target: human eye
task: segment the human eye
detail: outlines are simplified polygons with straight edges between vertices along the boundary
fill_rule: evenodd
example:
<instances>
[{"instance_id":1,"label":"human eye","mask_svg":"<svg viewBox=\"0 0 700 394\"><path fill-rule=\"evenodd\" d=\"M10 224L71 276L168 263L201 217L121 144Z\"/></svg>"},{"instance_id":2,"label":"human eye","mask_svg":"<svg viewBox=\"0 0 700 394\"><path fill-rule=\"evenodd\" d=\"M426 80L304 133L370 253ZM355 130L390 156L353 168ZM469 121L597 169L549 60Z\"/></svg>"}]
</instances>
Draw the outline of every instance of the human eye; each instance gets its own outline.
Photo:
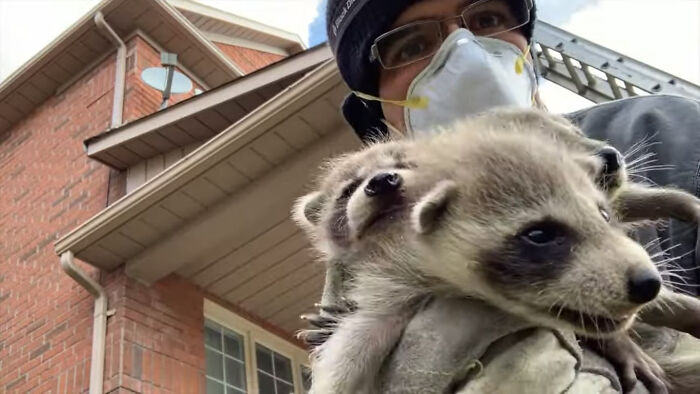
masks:
<instances>
[{"instance_id":1,"label":"human eye","mask_svg":"<svg viewBox=\"0 0 700 394\"><path fill-rule=\"evenodd\" d=\"M506 16L501 13L497 11L484 11L472 16L471 17L468 25L470 28L476 35L476 32L492 29L496 29L500 27L504 27L506 20Z\"/></svg>"},{"instance_id":2,"label":"human eye","mask_svg":"<svg viewBox=\"0 0 700 394\"><path fill-rule=\"evenodd\" d=\"M517 26L519 22L507 4L500 0L487 0L476 3L464 10L462 15L465 23L470 31L476 35L483 36L488 36L512 29Z\"/></svg>"},{"instance_id":3,"label":"human eye","mask_svg":"<svg viewBox=\"0 0 700 394\"><path fill-rule=\"evenodd\" d=\"M421 24L410 25L395 31L382 38L381 42L377 43L381 59L384 65L388 67L398 67L429 56L439 47L440 41L440 36L439 25L435 25L430 23L419 23Z\"/></svg>"},{"instance_id":4,"label":"human eye","mask_svg":"<svg viewBox=\"0 0 700 394\"><path fill-rule=\"evenodd\" d=\"M422 35L417 34L413 36L405 38L402 42L398 43L391 54L394 61L405 62L410 61L419 57L426 52L429 45L427 38Z\"/></svg>"}]
</instances>

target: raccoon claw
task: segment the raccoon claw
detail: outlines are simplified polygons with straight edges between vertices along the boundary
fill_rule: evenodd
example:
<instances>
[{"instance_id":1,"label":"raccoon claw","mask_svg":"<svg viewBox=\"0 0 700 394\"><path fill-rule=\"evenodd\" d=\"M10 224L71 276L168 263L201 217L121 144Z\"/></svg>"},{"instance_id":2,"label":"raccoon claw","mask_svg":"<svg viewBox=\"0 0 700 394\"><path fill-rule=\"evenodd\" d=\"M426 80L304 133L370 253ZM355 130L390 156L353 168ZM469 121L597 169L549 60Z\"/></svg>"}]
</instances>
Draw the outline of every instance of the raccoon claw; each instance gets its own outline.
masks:
<instances>
[{"instance_id":1,"label":"raccoon claw","mask_svg":"<svg viewBox=\"0 0 700 394\"><path fill-rule=\"evenodd\" d=\"M640 380L645 386L650 394L668 394L667 384L664 372L658 364L651 358L627 335L619 335L615 337L603 339L591 339L586 341L586 343L609 361L617 370L624 393L631 392Z\"/></svg>"},{"instance_id":2,"label":"raccoon claw","mask_svg":"<svg viewBox=\"0 0 700 394\"><path fill-rule=\"evenodd\" d=\"M314 304L314 306L319 309L319 310L331 315L340 315L349 313L352 311L350 305L346 306L338 305L325 305L318 303Z\"/></svg>"},{"instance_id":3,"label":"raccoon claw","mask_svg":"<svg viewBox=\"0 0 700 394\"><path fill-rule=\"evenodd\" d=\"M318 314L305 314L300 316L301 319L306 321L312 326L320 329L324 329L332 327L336 325L338 320L333 317L325 317Z\"/></svg>"},{"instance_id":4,"label":"raccoon claw","mask_svg":"<svg viewBox=\"0 0 700 394\"><path fill-rule=\"evenodd\" d=\"M327 341L332 332L332 331L325 329L310 329L308 330L304 330L298 333L296 337L300 339L308 345L311 350L321 345Z\"/></svg>"},{"instance_id":5,"label":"raccoon claw","mask_svg":"<svg viewBox=\"0 0 700 394\"><path fill-rule=\"evenodd\" d=\"M301 331L297 337L304 341L309 347L314 348L319 346L326 342L337 326L342 316L354 311L356 306L348 300L343 298L341 304L333 304L325 305L317 303L315 306L321 313L313 313L301 315L300 318L308 322L311 328Z\"/></svg>"}]
</instances>

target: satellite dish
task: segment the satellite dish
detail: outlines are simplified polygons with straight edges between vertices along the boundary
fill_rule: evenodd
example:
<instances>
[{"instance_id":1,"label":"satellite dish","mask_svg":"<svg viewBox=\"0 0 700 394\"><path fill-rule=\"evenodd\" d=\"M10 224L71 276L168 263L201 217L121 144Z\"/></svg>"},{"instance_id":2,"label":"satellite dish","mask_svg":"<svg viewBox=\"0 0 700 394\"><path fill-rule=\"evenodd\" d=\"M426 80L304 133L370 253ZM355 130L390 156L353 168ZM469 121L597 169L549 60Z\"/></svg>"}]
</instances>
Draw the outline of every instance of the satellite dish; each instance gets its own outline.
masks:
<instances>
[{"instance_id":1,"label":"satellite dish","mask_svg":"<svg viewBox=\"0 0 700 394\"><path fill-rule=\"evenodd\" d=\"M164 67L151 67L143 70L141 74L141 79L150 86L162 92L166 91L168 69ZM193 86L191 80L183 74L173 69L173 75L172 84L169 92L175 94L180 93L185 93L191 91Z\"/></svg>"}]
</instances>

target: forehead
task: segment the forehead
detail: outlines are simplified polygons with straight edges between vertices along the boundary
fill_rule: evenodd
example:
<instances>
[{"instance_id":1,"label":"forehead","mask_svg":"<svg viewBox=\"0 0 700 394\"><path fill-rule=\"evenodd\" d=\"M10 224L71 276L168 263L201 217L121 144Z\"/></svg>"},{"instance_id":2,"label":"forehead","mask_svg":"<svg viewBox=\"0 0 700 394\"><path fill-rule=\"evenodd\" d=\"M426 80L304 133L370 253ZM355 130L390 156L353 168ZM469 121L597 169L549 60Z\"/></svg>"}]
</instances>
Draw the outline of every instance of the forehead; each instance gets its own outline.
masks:
<instances>
[{"instance_id":1,"label":"forehead","mask_svg":"<svg viewBox=\"0 0 700 394\"><path fill-rule=\"evenodd\" d=\"M397 27L416 20L447 17L455 15L464 7L469 4L476 2L478 0L423 0L415 3L405 9L397 18L392 26L393 27Z\"/></svg>"},{"instance_id":2,"label":"forehead","mask_svg":"<svg viewBox=\"0 0 700 394\"><path fill-rule=\"evenodd\" d=\"M570 203L577 200L589 200L596 203L603 203L604 196L596 186L593 180L571 155L559 146L547 145L542 141L529 141L515 139L494 144L486 144L472 150L472 156L465 165L471 170L464 170L462 177L469 179L468 193L474 198L482 203L507 207L511 206L530 207L540 206L544 203Z\"/></svg>"}]
</instances>

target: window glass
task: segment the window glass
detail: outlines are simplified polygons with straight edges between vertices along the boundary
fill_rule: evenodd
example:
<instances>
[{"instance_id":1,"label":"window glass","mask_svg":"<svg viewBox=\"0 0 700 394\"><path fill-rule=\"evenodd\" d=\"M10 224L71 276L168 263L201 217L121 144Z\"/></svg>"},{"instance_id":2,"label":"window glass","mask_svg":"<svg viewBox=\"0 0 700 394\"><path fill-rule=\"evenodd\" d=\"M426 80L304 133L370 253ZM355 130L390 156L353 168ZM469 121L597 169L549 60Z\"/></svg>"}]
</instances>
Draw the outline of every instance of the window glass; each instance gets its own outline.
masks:
<instances>
[{"instance_id":1,"label":"window glass","mask_svg":"<svg viewBox=\"0 0 700 394\"><path fill-rule=\"evenodd\" d=\"M216 381L209 378L207 378L206 381L206 393L209 394L224 394L224 385L221 383Z\"/></svg>"},{"instance_id":2,"label":"window glass","mask_svg":"<svg viewBox=\"0 0 700 394\"><path fill-rule=\"evenodd\" d=\"M211 321L206 321L204 331L205 353L206 362L207 394L239 394L246 393L247 388L245 366L245 358L243 353L244 337Z\"/></svg>"},{"instance_id":3,"label":"window glass","mask_svg":"<svg viewBox=\"0 0 700 394\"><path fill-rule=\"evenodd\" d=\"M288 358L260 344L256 344L257 371L260 389L260 394L285 394L294 393L292 374L291 360Z\"/></svg>"},{"instance_id":4,"label":"window glass","mask_svg":"<svg viewBox=\"0 0 700 394\"><path fill-rule=\"evenodd\" d=\"M244 358L242 349L243 345L243 337L237 334L231 335L233 333L228 333L224 335L224 349L226 354L239 360L243 362Z\"/></svg>"},{"instance_id":5,"label":"window glass","mask_svg":"<svg viewBox=\"0 0 700 394\"><path fill-rule=\"evenodd\" d=\"M244 365L241 361L226 357L225 364L226 379L226 383L231 385L237 388L243 389L246 387L245 376L245 369Z\"/></svg>"},{"instance_id":6,"label":"window glass","mask_svg":"<svg viewBox=\"0 0 700 394\"><path fill-rule=\"evenodd\" d=\"M273 377L261 371L258 371L258 376L259 394L275 394L274 379Z\"/></svg>"},{"instance_id":7,"label":"window glass","mask_svg":"<svg viewBox=\"0 0 700 394\"><path fill-rule=\"evenodd\" d=\"M274 365L275 375L280 378L288 382L292 382L292 372L291 361L285 357L278 354L274 354Z\"/></svg>"},{"instance_id":8,"label":"window glass","mask_svg":"<svg viewBox=\"0 0 700 394\"><path fill-rule=\"evenodd\" d=\"M223 358L222 354L216 352L210 349L206 349L206 368L207 376L211 377L220 381L222 381L224 376L223 371Z\"/></svg>"}]
</instances>

